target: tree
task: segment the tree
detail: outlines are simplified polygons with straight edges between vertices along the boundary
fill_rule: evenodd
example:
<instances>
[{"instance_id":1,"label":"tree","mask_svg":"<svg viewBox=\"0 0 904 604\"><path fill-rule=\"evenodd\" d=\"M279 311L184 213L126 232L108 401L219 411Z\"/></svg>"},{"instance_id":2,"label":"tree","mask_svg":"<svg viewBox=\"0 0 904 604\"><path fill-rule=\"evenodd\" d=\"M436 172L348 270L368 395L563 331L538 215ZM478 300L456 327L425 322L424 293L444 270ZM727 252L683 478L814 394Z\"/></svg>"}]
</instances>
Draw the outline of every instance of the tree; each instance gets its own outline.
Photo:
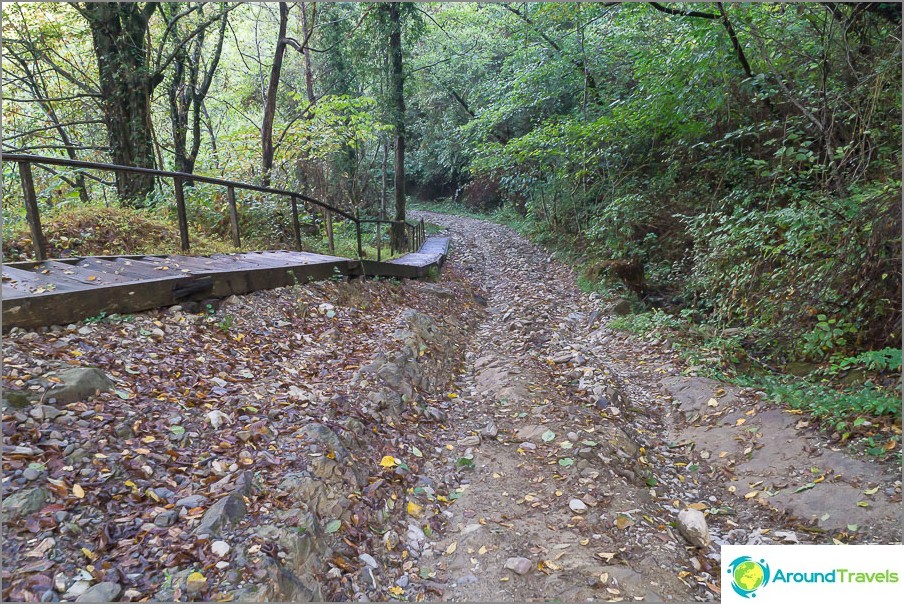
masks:
<instances>
[{"instance_id":1,"label":"tree","mask_svg":"<svg viewBox=\"0 0 904 604\"><path fill-rule=\"evenodd\" d=\"M389 90L390 108L395 137L394 188L394 221L390 235L393 246L397 249L404 249L407 244L407 236L404 222L406 218L405 177L405 110L402 38L402 24L399 3L383 3L380 7L388 27L389 77Z\"/></svg>"},{"instance_id":2,"label":"tree","mask_svg":"<svg viewBox=\"0 0 904 604\"><path fill-rule=\"evenodd\" d=\"M174 16L161 36L155 63L151 66L147 44L150 20L160 4L152 2L86 2L71 4L87 21L91 32L93 47L97 62L103 115L113 162L122 165L153 168L156 164L152 140L151 97L154 90L163 80L165 71L189 42L221 16L204 19L174 43L168 53L164 54L164 44L174 33L174 23L199 10L198 6L189 8ZM154 182L153 176L140 173L116 172L117 191L122 203L129 205L139 205L144 197L153 190Z\"/></svg>"},{"instance_id":3,"label":"tree","mask_svg":"<svg viewBox=\"0 0 904 604\"><path fill-rule=\"evenodd\" d=\"M203 115L203 104L212 83L213 78L220 61L227 23L227 11L225 5L221 5L221 19L213 49L208 59L203 56L205 34L203 30L188 44L183 46L176 52L173 63L173 74L168 88L169 108L172 129L174 156L173 164L176 171L193 174L201 142L201 123ZM164 4L163 13L168 26L172 26L179 40L181 27L178 22L172 21L177 15L178 3ZM191 123L191 148L188 147L189 120ZM198 3L197 8L203 20L203 3ZM187 180L185 184L191 185L192 181Z\"/></svg>"}]
</instances>

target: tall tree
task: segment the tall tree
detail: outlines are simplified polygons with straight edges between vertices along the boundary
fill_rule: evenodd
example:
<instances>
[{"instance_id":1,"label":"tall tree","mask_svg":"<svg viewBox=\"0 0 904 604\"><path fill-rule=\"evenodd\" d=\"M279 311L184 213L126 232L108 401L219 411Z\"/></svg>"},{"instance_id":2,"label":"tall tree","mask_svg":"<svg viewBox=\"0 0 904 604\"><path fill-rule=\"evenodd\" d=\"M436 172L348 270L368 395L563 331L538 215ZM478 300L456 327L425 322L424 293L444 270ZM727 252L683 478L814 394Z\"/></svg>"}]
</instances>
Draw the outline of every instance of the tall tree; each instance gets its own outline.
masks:
<instances>
[{"instance_id":1,"label":"tall tree","mask_svg":"<svg viewBox=\"0 0 904 604\"><path fill-rule=\"evenodd\" d=\"M405 110L402 38L402 25L399 3L383 3L380 8L385 14L388 28L389 74L390 78L389 94L395 138L394 195L395 214L390 236L395 249L403 249L408 242L404 222L406 218L405 179Z\"/></svg>"},{"instance_id":2,"label":"tall tree","mask_svg":"<svg viewBox=\"0 0 904 604\"><path fill-rule=\"evenodd\" d=\"M276 43L265 100L261 131L261 153L262 181L265 186L269 185L274 158L273 127L276 111L276 100L285 52L287 44L287 29L289 14L289 8L287 2L279 2L279 22Z\"/></svg>"},{"instance_id":3,"label":"tall tree","mask_svg":"<svg viewBox=\"0 0 904 604\"><path fill-rule=\"evenodd\" d=\"M157 73L150 73L148 68L146 42L149 20L157 7L156 3L87 2L76 7L89 23L99 74L104 119L107 127L110 150L114 164L154 168L155 164L151 133L150 95L162 76ZM117 191L123 201L135 202L153 190L154 182L152 175L136 173L116 172Z\"/></svg>"},{"instance_id":4,"label":"tall tree","mask_svg":"<svg viewBox=\"0 0 904 604\"><path fill-rule=\"evenodd\" d=\"M160 39L155 62L151 64L148 45L150 20L160 4L152 2L86 2L71 4L88 22L97 63L104 121L106 126L110 150L114 164L153 168L156 164L152 139L151 98L154 89L162 82L165 71L190 41L218 19L219 15L202 20L179 37L171 47L165 43L175 35L173 24L197 11L199 7L189 7L173 17ZM149 174L118 172L116 176L117 192L123 204L137 205L153 189L154 179Z\"/></svg>"},{"instance_id":5,"label":"tall tree","mask_svg":"<svg viewBox=\"0 0 904 604\"><path fill-rule=\"evenodd\" d=\"M212 83L214 75L220 61L227 22L227 13L225 5L221 5L221 19L214 45L209 58L205 60L202 54L205 40L205 32L201 31L189 44L182 47L176 54L173 63L173 74L168 90L170 116L172 128L174 156L174 169L180 172L193 173L201 142L201 123L203 115L203 103ZM163 12L168 25L173 25L179 39L180 25L172 19L177 16L178 5L174 3L165 6ZM196 3L202 19L203 17L203 3ZM189 122L191 129L191 147L188 143ZM191 185L191 180L185 183Z\"/></svg>"}]
</instances>

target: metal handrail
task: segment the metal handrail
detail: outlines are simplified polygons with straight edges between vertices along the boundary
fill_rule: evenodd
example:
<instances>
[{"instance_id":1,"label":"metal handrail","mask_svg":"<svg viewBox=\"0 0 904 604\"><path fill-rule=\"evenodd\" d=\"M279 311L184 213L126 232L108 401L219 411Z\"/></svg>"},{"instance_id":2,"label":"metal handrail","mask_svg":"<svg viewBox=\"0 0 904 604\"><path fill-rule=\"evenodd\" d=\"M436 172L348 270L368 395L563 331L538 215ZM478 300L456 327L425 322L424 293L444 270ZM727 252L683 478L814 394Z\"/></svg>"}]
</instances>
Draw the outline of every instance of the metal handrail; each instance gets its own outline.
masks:
<instances>
[{"instance_id":1,"label":"metal handrail","mask_svg":"<svg viewBox=\"0 0 904 604\"><path fill-rule=\"evenodd\" d=\"M291 203L293 227L296 249L301 249L300 225L298 215L297 201L301 200L321 208L325 215L330 252L334 254L334 244L332 223L333 213L355 223L358 257L363 258L361 223L377 223L377 260L381 260L381 243L379 233L381 223L392 224L398 222L404 222L409 253L416 251L427 238L423 218L419 223L360 218L356 210L354 215L322 201L297 192L201 175L139 167L23 154L0 153L0 160L18 163L25 201L26 213L37 261L46 260L46 243L41 226L36 194L30 164L66 166L76 168L138 173L173 179L179 225L182 250L186 252L190 249L187 214L185 206L183 185L185 181L201 182L226 187L227 198L230 208L230 219L233 241L236 247L240 247L240 237L235 189L239 189L289 197Z\"/></svg>"}]
</instances>

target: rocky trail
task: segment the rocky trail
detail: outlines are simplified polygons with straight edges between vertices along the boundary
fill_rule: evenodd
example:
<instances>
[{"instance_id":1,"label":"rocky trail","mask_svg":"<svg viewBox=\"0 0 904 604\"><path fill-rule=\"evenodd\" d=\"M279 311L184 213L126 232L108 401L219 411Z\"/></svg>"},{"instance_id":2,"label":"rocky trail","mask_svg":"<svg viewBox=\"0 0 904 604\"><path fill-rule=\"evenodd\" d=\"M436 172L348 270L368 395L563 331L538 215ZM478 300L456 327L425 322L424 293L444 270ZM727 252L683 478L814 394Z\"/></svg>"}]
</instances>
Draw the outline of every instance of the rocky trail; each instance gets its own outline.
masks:
<instances>
[{"instance_id":1,"label":"rocky trail","mask_svg":"<svg viewBox=\"0 0 904 604\"><path fill-rule=\"evenodd\" d=\"M16 330L4 339L3 486L4 541L3 600L234 600L675 601L720 599L720 543L894 543L900 541L901 469L836 450L802 417L777 408L756 393L692 376L664 341L642 341L608 328L609 309L603 301L578 291L571 271L506 227L468 218L420 213L454 237L450 258L438 282L332 281L291 287L215 302L199 314L180 307L33 331Z\"/></svg>"}]
</instances>

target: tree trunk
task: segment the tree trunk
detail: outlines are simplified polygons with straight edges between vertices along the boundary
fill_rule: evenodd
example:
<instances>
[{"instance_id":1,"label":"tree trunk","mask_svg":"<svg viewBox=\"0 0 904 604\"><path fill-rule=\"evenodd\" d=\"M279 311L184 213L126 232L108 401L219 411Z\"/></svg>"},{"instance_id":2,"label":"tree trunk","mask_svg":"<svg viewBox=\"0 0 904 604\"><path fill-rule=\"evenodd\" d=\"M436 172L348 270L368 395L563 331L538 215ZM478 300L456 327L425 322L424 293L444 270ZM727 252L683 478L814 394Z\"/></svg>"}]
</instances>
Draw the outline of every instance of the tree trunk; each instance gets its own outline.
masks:
<instances>
[{"instance_id":1,"label":"tree trunk","mask_svg":"<svg viewBox=\"0 0 904 604\"><path fill-rule=\"evenodd\" d=\"M401 24L400 7L398 3L390 3L386 9L389 20L390 89L393 111L393 120L396 138L395 151L394 190L395 208L394 222L391 229L391 238L394 249L407 249L407 235L404 223L406 216L405 181L405 113L403 59L401 40Z\"/></svg>"},{"instance_id":2,"label":"tree trunk","mask_svg":"<svg viewBox=\"0 0 904 604\"><path fill-rule=\"evenodd\" d=\"M273 125L276 109L276 97L281 73L281 69L286 47L286 35L289 13L289 8L286 2L279 2L279 8L280 16L277 40L266 96L261 132L262 138L262 181L265 186L269 186L274 157L273 134Z\"/></svg>"},{"instance_id":3,"label":"tree trunk","mask_svg":"<svg viewBox=\"0 0 904 604\"><path fill-rule=\"evenodd\" d=\"M156 167L151 132L150 96L158 81L157 76L149 73L147 62L145 38L148 30L148 21L156 6L152 3L117 3L113 2L95 3L89 2L84 4L83 12L89 23L92 35L93 46L97 60L104 118L113 162L117 164L150 168ZM116 172L117 191L122 204L133 206L140 205L144 197L153 191L154 179L152 175L122 172Z\"/></svg>"}]
</instances>

